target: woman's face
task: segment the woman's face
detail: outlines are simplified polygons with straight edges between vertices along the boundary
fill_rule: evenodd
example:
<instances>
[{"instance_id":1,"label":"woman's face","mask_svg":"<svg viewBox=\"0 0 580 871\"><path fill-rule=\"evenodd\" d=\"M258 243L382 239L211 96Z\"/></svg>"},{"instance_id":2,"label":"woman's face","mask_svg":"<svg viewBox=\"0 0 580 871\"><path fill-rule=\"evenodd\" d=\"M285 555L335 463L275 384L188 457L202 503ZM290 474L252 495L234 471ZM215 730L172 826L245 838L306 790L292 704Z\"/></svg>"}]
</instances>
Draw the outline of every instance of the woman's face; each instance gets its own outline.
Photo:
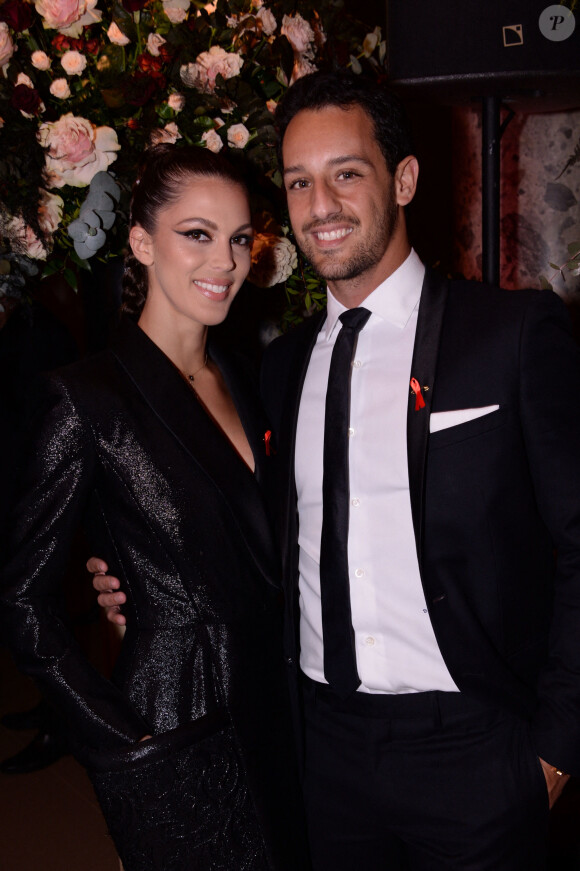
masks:
<instances>
[{"instance_id":1,"label":"woman's face","mask_svg":"<svg viewBox=\"0 0 580 871\"><path fill-rule=\"evenodd\" d=\"M180 198L158 211L155 231L150 235L141 227L133 227L130 236L131 246L137 258L146 265L148 273L148 293L146 307L153 310L156 316L191 320L204 325L216 324L223 321L236 294L248 274L251 262L252 231L249 206L245 190L229 181L221 178L191 177L183 186Z\"/></svg>"}]
</instances>

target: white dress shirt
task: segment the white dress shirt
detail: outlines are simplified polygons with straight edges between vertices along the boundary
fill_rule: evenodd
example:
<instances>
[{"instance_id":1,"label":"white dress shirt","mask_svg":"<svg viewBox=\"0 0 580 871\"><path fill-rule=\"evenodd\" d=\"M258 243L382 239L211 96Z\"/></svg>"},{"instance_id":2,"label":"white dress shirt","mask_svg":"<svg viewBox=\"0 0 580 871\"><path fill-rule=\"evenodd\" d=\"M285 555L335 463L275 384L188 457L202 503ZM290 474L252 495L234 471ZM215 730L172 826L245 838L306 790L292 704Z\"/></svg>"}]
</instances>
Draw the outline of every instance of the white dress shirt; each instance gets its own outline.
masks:
<instances>
[{"instance_id":1,"label":"white dress shirt","mask_svg":"<svg viewBox=\"0 0 580 871\"><path fill-rule=\"evenodd\" d=\"M404 263L361 304L373 313L358 338L352 370L349 454L350 478L350 512L348 549L351 604L358 672L362 682L359 691L374 693L401 693L434 690L457 691L437 645L426 606L419 573L411 511L407 462L406 423L412 358L424 267L413 251ZM314 347L302 393L297 430L295 469L299 512L299 562L301 669L312 679L324 683L319 567L322 518L322 490L325 401L332 349L341 325L337 318L346 309L328 292L327 318Z\"/></svg>"}]
</instances>

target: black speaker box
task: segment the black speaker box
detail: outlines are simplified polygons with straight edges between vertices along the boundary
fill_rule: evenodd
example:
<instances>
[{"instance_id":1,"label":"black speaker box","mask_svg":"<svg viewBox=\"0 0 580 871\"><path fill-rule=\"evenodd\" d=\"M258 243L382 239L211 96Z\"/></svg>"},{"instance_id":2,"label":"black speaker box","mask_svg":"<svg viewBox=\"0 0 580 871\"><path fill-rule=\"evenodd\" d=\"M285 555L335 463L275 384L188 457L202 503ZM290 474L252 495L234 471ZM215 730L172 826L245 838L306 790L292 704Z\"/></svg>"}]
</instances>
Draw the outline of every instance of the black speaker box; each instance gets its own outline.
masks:
<instances>
[{"instance_id":1,"label":"black speaker box","mask_svg":"<svg viewBox=\"0 0 580 871\"><path fill-rule=\"evenodd\" d=\"M428 97L450 105L485 96L497 96L524 111L542 111L580 107L580 3L575 0L560 4L549 3L544 0L387 0L387 25L389 73L392 84L407 96Z\"/></svg>"}]
</instances>

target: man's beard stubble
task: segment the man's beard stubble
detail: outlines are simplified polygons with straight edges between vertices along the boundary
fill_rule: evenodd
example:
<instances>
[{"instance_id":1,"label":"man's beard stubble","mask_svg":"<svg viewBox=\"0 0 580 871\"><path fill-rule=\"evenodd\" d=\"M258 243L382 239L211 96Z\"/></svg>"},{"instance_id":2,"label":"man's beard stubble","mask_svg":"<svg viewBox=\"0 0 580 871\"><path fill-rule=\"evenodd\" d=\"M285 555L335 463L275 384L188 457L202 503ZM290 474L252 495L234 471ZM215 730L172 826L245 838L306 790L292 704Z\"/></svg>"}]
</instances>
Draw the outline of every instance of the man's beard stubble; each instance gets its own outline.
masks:
<instances>
[{"instance_id":1,"label":"man's beard stubble","mask_svg":"<svg viewBox=\"0 0 580 871\"><path fill-rule=\"evenodd\" d=\"M355 250L347 259L341 260L333 259L333 254L340 258L340 252L331 251L321 254L309 240L308 233L320 226L327 228L334 223L344 224L345 216L339 213L330 216L324 221L314 221L303 227L303 237L300 241L300 247L304 255L321 278L327 281L343 281L354 280L376 265L383 257L396 228L398 220L398 208L393 191L389 191L386 207L374 223L373 229L367 240L361 240ZM347 218L348 223L355 228L361 225L357 218Z\"/></svg>"}]
</instances>

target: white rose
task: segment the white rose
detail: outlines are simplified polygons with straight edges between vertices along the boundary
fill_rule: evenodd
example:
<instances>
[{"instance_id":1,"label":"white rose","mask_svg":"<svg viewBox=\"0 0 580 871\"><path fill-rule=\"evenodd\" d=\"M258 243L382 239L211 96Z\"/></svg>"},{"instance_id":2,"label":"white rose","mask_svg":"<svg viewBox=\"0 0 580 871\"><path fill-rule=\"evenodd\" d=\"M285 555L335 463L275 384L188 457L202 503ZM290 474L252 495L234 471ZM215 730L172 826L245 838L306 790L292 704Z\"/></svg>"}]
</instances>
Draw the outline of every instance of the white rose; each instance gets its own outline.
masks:
<instances>
[{"instance_id":1,"label":"white rose","mask_svg":"<svg viewBox=\"0 0 580 871\"><path fill-rule=\"evenodd\" d=\"M120 46L124 46L129 44L130 40L121 30L115 22L112 22L107 32L107 36L112 43Z\"/></svg>"},{"instance_id":2,"label":"white rose","mask_svg":"<svg viewBox=\"0 0 580 871\"><path fill-rule=\"evenodd\" d=\"M167 101L168 105L171 109L177 113L181 112L185 105L185 98L181 93L176 92L169 95Z\"/></svg>"},{"instance_id":3,"label":"white rose","mask_svg":"<svg viewBox=\"0 0 580 871\"><path fill-rule=\"evenodd\" d=\"M49 89L51 94L58 99L68 99L71 95L70 87L66 78L58 78L52 82Z\"/></svg>"},{"instance_id":4,"label":"white rose","mask_svg":"<svg viewBox=\"0 0 580 871\"><path fill-rule=\"evenodd\" d=\"M65 52L61 59L61 64L68 76L76 75L81 75L87 65L87 59L81 52L70 50Z\"/></svg>"},{"instance_id":5,"label":"white rose","mask_svg":"<svg viewBox=\"0 0 580 871\"><path fill-rule=\"evenodd\" d=\"M12 40L7 22L0 22L0 67L6 66L9 62L15 50L14 44Z\"/></svg>"},{"instance_id":6,"label":"white rose","mask_svg":"<svg viewBox=\"0 0 580 871\"><path fill-rule=\"evenodd\" d=\"M161 46L167 42L160 34L154 33L150 33L147 40L147 46L149 53L153 56L159 56L160 52L159 50Z\"/></svg>"},{"instance_id":7,"label":"white rose","mask_svg":"<svg viewBox=\"0 0 580 871\"><path fill-rule=\"evenodd\" d=\"M32 81L29 76L22 72L18 74L16 82L16 86L20 85L24 85L29 88L33 89L34 85Z\"/></svg>"},{"instance_id":8,"label":"white rose","mask_svg":"<svg viewBox=\"0 0 580 871\"><path fill-rule=\"evenodd\" d=\"M380 39L381 33L381 29L378 25L372 33L368 33L365 38L363 42L363 53L365 57L370 57L377 45Z\"/></svg>"},{"instance_id":9,"label":"white rose","mask_svg":"<svg viewBox=\"0 0 580 871\"><path fill-rule=\"evenodd\" d=\"M297 266L297 253L295 247L287 238L268 233L261 234L255 234L252 250L252 264L249 278L257 287L270 287L283 282L287 280Z\"/></svg>"},{"instance_id":10,"label":"white rose","mask_svg":"<svg viewBox=\"0 0 580 871\"><path fill-rule=\"evenodd\" d=\"M157 145L162 143L173 144L182 137L177 126L174 122L169 122L164 128L153 130L150 136L150 145Z\"/></svg>"},{"instance_id":11,"label":"white rose","mask_svg":"<svg viewBox=\"0 0 580 871\"><path fill-rule=\"evenodd\" d=\"M67 185L82 187L88 185L96 173L107 168L117 157L116 152L120 148L115 130L108 127L98 127L86 119L67 113L55 122L42 123L38 131L38 139L43 148L47 149L45 160L45 174L48 187L60 187Z\"/></svg>"},{"instance_id":12,"label":"white rose","mask_svg":"<svg viewBox=\"0 0 580 871\"><path fill-rule=\"evenodd\" d=\"M271 11L266 6L261 6L255 16L261 21L263 33L268 36L272 35L275 31L277 27L277 22L275 17Z\"/></svg>"},{"instance_id":13,"label":"white rose","mask_svg":"<svg viewBox=\"0 0 580 871\"><path fill-rule=\"evenodd\" d=\"M196 58L196 62L181 66L180 75L184 84L209 94L214 91L216 78L220 74L225 80L238 75L243 65L243 60L240 55L234 52L228 52L218 46L212 46L209 51L203 52Z\"/></svg>"},{"instance_id":14,"label":"white rose","mask_svg":"<svg viewBox=\"0 0 580 871\"><path fill-rule=\"evenodd\" d=\"M34 4L38 13L43 20L43 28L48 29L55 29L64 34L76 38L80 37L84 26L88 26L101 21L102 13L96 8L97 0L34 0Z\"/></svg>"},{"instance_id":15,"label":"white rose","mask_svg":"<svg viewBox=\"0 0 580 871\"><path fill-rule=\"evenodd\" d=\"M223 142L221 138L214 129L204 132L201 138L204 143L209 150L217 154L223 147Z\"/></svg>"},{"instance_id":16,"label":"white rose","mask_svg":"<svg viewBox=\"0 0 580 871\"><path fill-rule=\"evenodd\" d=\"M51 60L45 52L41 51L36 51L32 53L31 58L32 65L37 69L42 71L46 71L50 68L51 64Z\"/></svg>"},{"instance_id":17,"label":"white rose","mask_svg":"<svg viewBox=\"0 0 580 871\"><path fill-rule=\"evenodd\" d=\"M8 220L4 223L3 232L11 242L11 247L14 252L34 259L47 260L48 251L38 238L30 226L25 223L22 217L18 216Z\"/></svg>"},{"instance_id":18,"label":"white rose","mask_svg":"<svg viewBox=\"0 0 580 871\"><path fill-rule=\"evenodd\" d=\"M295 52L299 54L306 53L314 39L314 32L309 23L297 13L293 16L284 15L281 31L282 35L285 35Z\"/></svg>"},{"instance_id":19,"label":"white rose","mask_svg":"<svg viewBox=\"0 0 580 871\"><path fill-rule=\"evenodd\" d=\"M228 129L227 134L228 143L232 146L238 148L244 148L250 137L250 133L244 124L239 123L234 125L233 125Z\"/></svg>"}]
</instances>

